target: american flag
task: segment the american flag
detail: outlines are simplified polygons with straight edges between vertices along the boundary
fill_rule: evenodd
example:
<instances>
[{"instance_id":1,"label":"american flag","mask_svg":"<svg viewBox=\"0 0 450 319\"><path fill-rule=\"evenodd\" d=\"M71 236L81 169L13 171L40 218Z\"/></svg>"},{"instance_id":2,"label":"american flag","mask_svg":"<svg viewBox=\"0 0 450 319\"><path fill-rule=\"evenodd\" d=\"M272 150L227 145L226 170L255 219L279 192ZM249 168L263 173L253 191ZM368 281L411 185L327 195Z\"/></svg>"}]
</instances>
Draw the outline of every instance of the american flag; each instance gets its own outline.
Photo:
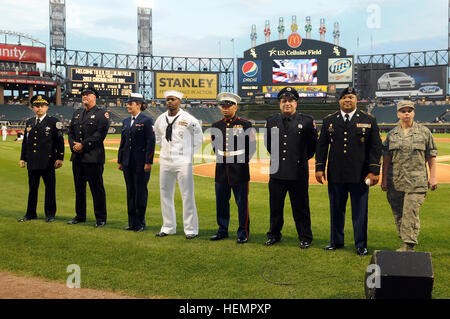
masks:
<instances>
[{"instance_id":1,"label":"american flag","mask_svg":"<svg viewBox=\"0 0 450 319\"><path fill-rule=\"evenodd\" d=\"M306 83L317 84L317 59L301 59L299 60L273 60L273 83Z\"/></svg>"}]
</instances>

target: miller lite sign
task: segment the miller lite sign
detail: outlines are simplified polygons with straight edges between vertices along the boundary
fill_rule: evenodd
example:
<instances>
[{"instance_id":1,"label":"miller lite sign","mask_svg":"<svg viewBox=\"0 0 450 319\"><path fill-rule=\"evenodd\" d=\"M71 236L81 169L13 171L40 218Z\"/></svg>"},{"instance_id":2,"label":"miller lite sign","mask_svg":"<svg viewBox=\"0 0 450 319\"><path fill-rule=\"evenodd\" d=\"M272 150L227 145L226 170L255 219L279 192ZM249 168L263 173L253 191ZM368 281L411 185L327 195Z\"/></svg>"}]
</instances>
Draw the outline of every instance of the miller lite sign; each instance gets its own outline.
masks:
<instances>
[{"instance_id":1,"label":"miller lite sign","mask_svg":"<svg viewBox=\"0 0 450 319\"><path fill-rule=\"evenodd\" d=\"M328 61L328 82L333 83L344 83L353 81L353 58L329 58Z\"/></svg>"}]
</instances>

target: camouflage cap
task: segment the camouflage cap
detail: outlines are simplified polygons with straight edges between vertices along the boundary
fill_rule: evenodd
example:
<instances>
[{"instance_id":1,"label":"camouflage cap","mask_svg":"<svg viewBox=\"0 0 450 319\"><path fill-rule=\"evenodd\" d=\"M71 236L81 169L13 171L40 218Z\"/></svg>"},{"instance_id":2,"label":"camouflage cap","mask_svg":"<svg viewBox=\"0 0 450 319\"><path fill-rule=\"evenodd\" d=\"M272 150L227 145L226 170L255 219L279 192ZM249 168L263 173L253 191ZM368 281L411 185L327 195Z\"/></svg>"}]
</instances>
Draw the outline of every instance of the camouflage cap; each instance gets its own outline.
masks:
<instances>
[{"instance_id":1,"label":"camouflage cap","mask_svg":"<svg viewBox=\"0 0 450 319\"><path fill-rule=\"evenodd\" d=\"M403 108L408 107L414 109L415 109L415 105L414 102L413 102L409 100L402 100L397 103L397 111L398 111Z\"/></svg>"}]
</instances>

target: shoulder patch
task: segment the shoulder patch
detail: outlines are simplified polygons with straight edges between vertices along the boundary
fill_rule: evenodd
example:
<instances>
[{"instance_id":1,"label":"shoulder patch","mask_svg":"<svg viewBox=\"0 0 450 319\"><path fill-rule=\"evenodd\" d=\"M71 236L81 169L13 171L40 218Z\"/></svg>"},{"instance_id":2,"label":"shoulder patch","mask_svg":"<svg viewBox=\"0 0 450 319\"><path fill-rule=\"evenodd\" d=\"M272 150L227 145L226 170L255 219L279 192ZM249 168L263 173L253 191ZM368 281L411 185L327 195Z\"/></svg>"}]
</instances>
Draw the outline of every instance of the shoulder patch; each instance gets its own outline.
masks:
<instances>
[{"instance_id":1,"label":"shoulder patch","mask_svg":"<svg viewBox=\"0 0 450 319\"><path fill-rule=\"evenodd\" d=\"M59 122L55 122L57 123L55 124L57 129L59 129L59 130L63 128L63 123L58 121Z\"/></svg>"}]
</instances>

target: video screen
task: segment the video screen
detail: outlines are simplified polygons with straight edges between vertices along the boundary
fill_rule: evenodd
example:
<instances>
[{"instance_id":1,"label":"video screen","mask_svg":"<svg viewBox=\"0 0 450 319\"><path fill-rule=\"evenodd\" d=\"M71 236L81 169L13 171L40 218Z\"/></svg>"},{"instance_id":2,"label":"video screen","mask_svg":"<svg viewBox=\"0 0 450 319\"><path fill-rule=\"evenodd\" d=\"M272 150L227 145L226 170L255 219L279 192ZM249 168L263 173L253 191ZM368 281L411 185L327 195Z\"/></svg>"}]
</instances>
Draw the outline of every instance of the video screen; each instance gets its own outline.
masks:
<instances>
[{"instance_id":1,"label":"video screen","mask_svg":"<svg viewBox=\"0 0 450 319\"><path fill-rule=\"evenodd\" d=\"M317 84L317 59L274 59L273 62L273 66L272 70L273 76L273 83L300 83Z\"/></svg>"}]
</instances>

